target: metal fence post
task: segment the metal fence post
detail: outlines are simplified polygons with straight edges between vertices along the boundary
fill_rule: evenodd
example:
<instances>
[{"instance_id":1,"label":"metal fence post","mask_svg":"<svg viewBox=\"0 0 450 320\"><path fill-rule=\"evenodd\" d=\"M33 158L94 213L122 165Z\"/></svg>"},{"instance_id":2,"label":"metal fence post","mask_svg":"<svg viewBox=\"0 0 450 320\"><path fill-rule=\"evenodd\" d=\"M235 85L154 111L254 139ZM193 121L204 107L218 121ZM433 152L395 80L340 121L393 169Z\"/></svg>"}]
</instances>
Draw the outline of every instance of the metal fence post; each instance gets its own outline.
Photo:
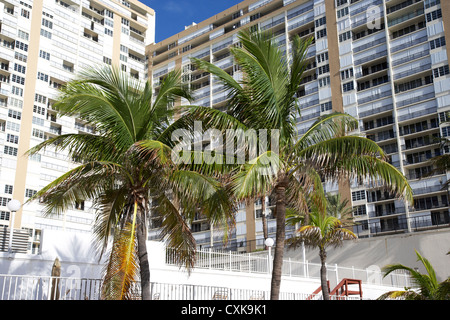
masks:
<instances>
[{"instance_id":1,"label":"metal fence post","mask_svg":"<svg viewBox=\"0 0 450 320\"><path fill-rule=\"evenodd\" d=\"M212 257L212 249L210 246L209 251L209 255L208 259L209 267L210 270L212 266L211 266L212 264L211 259L212 259L211 255Z\"/></svg>"},{"instance_id":2,"label":"metal fence post","mask_svg":"<svg viewBox=\"0 0 450 320\"><path fill-rule=\"evenodd\" d=\"M338 267L337 263L336 265L335 263L335 268L336 268L335 272L336 276L336 284L339 284L338 268Z\"/></svg>"}]
</instances>

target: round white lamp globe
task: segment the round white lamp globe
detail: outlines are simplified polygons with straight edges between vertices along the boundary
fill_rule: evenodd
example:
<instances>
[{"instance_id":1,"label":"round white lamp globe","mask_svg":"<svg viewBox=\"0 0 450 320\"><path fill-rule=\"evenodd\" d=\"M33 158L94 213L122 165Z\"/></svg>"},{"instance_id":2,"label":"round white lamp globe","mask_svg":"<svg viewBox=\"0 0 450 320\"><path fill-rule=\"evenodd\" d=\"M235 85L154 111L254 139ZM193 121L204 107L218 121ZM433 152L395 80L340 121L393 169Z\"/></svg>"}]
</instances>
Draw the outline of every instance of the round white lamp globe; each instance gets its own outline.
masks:
<instances>
[{"instance_id":1,"label":"round white lamp globe","mask_svg":"<svg viewBox=\"0 0 450 320\"><path fill-rule=\"evenodd\" d=\"M7 207L10 211L14 211L14 212L19 210L21 206L21 205L20 201L13 199L7 203Z\"/></svg>"},{"instance_id":2,"label":"round white lamp globe","mask_svg":"<svg viewBox=\"0 0 450 320\"><path fill-rule=\"evenodd\" d=\"M271 238L267 238L265 241L265 245L268 247L272 247L274 244L274 240Z\"/></svg>"}]
</instances>

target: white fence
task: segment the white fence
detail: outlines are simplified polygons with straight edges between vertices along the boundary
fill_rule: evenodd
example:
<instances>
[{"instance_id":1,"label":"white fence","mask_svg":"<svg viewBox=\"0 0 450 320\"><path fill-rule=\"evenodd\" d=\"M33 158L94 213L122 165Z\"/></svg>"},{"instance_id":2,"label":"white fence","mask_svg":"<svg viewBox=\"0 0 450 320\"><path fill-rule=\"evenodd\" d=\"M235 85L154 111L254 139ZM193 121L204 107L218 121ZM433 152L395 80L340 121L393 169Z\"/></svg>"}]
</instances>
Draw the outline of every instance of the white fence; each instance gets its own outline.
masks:
<instances>
[{"instance_id":1,"label":"white fence","mask_svg":"<svg viewBox=\"0 0 450 320\"><path fill-rule=\"evenodd\" d=\"M52 277L0 275L0 300L100 300L101 280L95 279L57 278ZM262 290L240 289L212 286L177 284L151 283L151 294L153 300L270 300L270 292ZM317 295L313 295L302 293L298 293L280 292L280 300L316 300L322 298L321 294ZM136 300L140 300L139 282L133 288L134 295ZM339 300L359 300L359 297L339 297Z\"/></svg>"},{"instance_id":2,"label":"white fence","mask_svg":"<svg viewBox=\"0 0 450 320\"><path fill-rule=\"evenodd\" d=\"M229 251L222 251L207 249L198 251L194 268L254 273L266 274L271 273L271 264L268 251L260 253L241 253ZM327 264L327 277L332 286L338 284L341 280L346 278L353 279L360 279L362 283L394 287L411 287L411 283L410 276L406 273L401 272L391 273L386 278L378 267L364 269L341 267L335 264ZM307 261L296 261L291 259L283 260L282 275L289 277L300 277L312 279L320 279L320 271L321 265ZM175 253L173 249L168 248L166 251L166 264L171 265L176 265Z\"/></svg>"}]
</instances>

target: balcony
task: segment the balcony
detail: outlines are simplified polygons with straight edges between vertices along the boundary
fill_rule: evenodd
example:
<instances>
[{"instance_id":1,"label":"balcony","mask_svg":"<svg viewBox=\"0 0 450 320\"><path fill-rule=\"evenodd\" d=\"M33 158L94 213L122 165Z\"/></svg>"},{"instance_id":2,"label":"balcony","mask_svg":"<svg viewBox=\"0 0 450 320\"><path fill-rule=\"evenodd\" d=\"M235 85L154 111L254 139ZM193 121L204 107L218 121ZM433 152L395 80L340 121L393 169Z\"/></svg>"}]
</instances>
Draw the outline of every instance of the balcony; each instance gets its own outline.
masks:
<instances>
[{"instance_id":1,"label":"balcony","mask_svg":"<svg viewBox=\"0 0 450 320\"><path fill-rule=\"evenodd\" d=\"M405 56L400 58L395 58L397 57L393 56L392 61L392 65L393 67L408 63L413 61L430 55L430 52L428 43L423 45L423 50L416 52L412 54L409 54Z\"/></svg>"},{"instance_id":2,"label":"balcony","mask_svg":"<svg viewBox=\"0 0 450 320\"><path fill-rule=\"evenodd\" d=\"M430 71L432 67L432 65L429 58L425 58L425 59L415 62L404 67L403 69L410 69L401 72L395 71L393 71L394 75L394 80L397 80L409 77L413 75L416 75L421 73Z\"/></svg>"},{"instance_id":3,"label":"balcony","mask_svg":"<svg viewBox=\"0 0 450 320\"><path fill-rule=\"evenodd\" d=\"M420 148L430 146L438 146L440 142L439 135L437 132L436 134L435 134L431 136L425 135L427 136L421 136L414 138L410 139L406 139L404 145L402 145L402 150L408 150Z\"/></svg>"},{"instance_id":4,"label":"balcony","mask_svg":"<svg viewBox=\"0 0 450 320\"><path fill-rule=\"evenodd\" d=\"M424 10L422 7L421 9L417 9L414 11L395 18L388 19L388 26L391 27L401 24L414 18L420 16L424 14Z\"/></svg>"},{"instance_id":5,"label":"balcony","mask_svg":"<svg viewBox=\"0 0 450 320\"><path fill-rule=\"evenodd\" d=\"M407 0L396 5L390 6L386 11L387 15L389 15L395 12L397 12L420 2L424 3L423 2L422 0Z\"/></svg>"},{"instance_id":6,"label":"balcony","mask_svg":"<svg viewBox=\"0 0 450 320\"><path fill-rule=\"evenodd\" d=\"M364 90L363 92L359 92L358 95L358 104L363 104L372 101L380 99L391 96L392 95L392 91L389 83L388 85L376 86L377 87L370 89L372 90Z\"/></svg>"},{"instance_id":7,"label":"balcony","mask_svg":"<svg viewBox=\"0 0 450 320\"><path fill-rule=\"evenodd\" d=\"M435 150L434 152L430 150L420 152L406 155L406 160L404 160L404 164L405 166L417 164L422 163L428 161L434 157L441 155L439 149Z\"/></svg>"},{"instance_id":8,"label":"balcony","mask_svg":"<svg viewBox=\"0 0 450 320\"><path fill-rule=\"evenodd\" d=\"M423 29L396 39L391 42L391 53L393 53L397 52L401 50L408 49L419 44L426 42L428 40L427 29Z\"/></svg>"},{"instance_id":9,"label":"balcony","mask_svg":"<svg viewBox=\"0 0 450 320\"><path fill-rule=\"evenodd\" d=\"M367 138L375 142L379 142L388 140L396 138L396 134L394 133L393 129L390 129L390 130L378 132L379 133L367 135Z\"/></svg>"}]
</instances>

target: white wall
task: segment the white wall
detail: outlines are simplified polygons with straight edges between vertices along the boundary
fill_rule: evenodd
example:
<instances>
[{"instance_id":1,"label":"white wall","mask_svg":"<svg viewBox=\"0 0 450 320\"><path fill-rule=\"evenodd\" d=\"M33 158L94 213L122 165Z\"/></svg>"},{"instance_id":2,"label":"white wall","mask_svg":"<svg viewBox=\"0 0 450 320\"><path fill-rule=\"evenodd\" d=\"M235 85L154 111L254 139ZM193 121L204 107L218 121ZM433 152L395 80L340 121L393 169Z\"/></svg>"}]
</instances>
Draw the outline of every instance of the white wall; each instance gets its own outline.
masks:
<instances>
[{"instance_id":1,"label":"white wall","mask_svg":"<svg viewBox=\"0 0 450 320\"><path fill-rule=\"evenodd\" d=\"M42 236L42 252L38 255L16 254L0 253L0 274L15 275L31 275L50 276L54 260L57 256L61 263L61 277L97 279L101 278L103 265L99 260L92 244L91 235L86 235L46 229ZM190 275L183 269L165 264L165 249L163 243L152 241L147 242L151 273L151 282L173 284L185 284L211 286L217 286L237 289L270 290L271 275L231 271L226 271L207 269L194 269ZM318 279L308 279L297 277L283 277L281 285L281 292L300 293L313 293L321 284ZM392 288L379 286L375 284L363 284L364 299L374 299Z\"/></svg>"}]
</instances>

